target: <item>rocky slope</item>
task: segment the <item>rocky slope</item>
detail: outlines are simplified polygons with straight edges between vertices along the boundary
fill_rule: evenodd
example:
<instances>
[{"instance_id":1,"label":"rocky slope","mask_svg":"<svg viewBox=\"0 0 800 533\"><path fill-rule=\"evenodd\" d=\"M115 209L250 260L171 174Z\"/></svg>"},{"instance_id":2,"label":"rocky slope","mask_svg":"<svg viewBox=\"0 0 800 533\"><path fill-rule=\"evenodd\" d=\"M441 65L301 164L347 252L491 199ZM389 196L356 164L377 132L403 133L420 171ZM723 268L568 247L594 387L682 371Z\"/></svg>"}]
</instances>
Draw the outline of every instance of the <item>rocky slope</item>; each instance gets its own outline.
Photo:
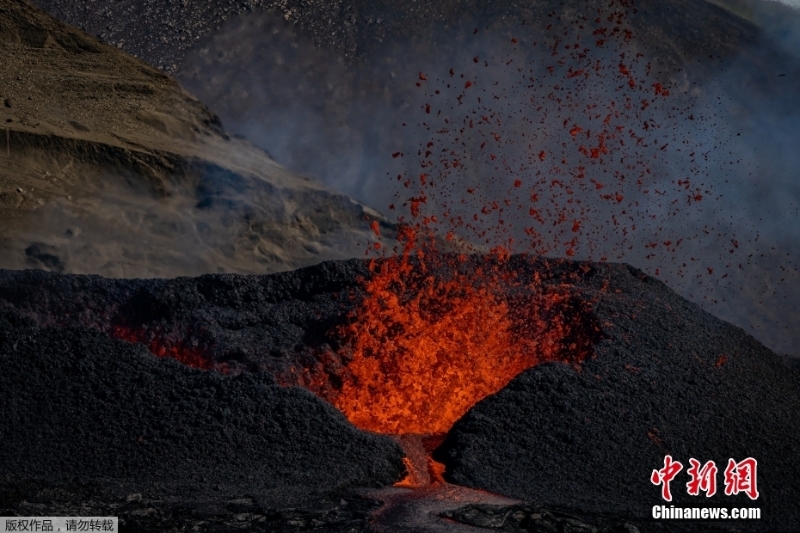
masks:
<instances>
[{"instance_id":1,"label":"rocky slope","mask_svg":"<svg viewBox=\"0 0 800 533\"><path fill-rule=\"evenodd\" d=\"M715 318L674 293L666 285L626 265L595 268L584 284L597 289L601 278L607 285L598 296L593 312L603 326L604 339L595 345L595 355L577 371L563 364L542 364L520 375L500 392L478 404L454 426L435 456L446 464L450 481L511 496L545 507L570 508L646 518L657 503L686 507L761 507L761 521L738 522L745 531L793 531L800 527L800 507L791 496L800 489L793 471L793 451L800 441L794 414L800 406L800 373L740 329ZM758 460L758 499L752 500L745 495L726 496L723 473L731 457L738 462L750 456ZM717 494L711 497L687 495L689 458L717 464ZM666 504L650 480L651 472L662 468L667 453L684 466L671 485L673 501Z\"/></svg>"},{"instance_id":2,"label":"rocky slope","mask_svg":"<svg viewBox=\"0 0 800 533\"><path fill-rule=\"evenodd\" d=\"M235 527L262 530L305 530L305 525L324 522L351 531L366 527L366 514L377 505L354 494L352 488L388 485L403 476L402 450L391 439L358 431L337 410L302 389L279 387L267 374L247 374L234 378L186 367L171 359L157 359L142 346L114 340L86 329L38 329L31 321L0 312L0 366L7 381L0 403L0 510L4 516L54 516L120 516L124 531L161 531L194 526L200 529Z\"/></svg>"},{"instance_id":3,"label":"rocky slope","mask_svg":"<svg viewBox=\"0 0 800 533\"><path fill-rule=\"evenodd\" d=\"M170 276L225 271L264 273L294 268L327 259L361 256L371 237L370 220L385 220L377 213L340 194L283 169L263 151L240 139L228 137L215 115L160 71L49 17L23 0L0 1L0 51L5 59L0 66L0 141L0 217L4 221L0 237L0 264L7 268L39 267L64 272L88 272L127 277Z\"/></svg>"}]
</instances>

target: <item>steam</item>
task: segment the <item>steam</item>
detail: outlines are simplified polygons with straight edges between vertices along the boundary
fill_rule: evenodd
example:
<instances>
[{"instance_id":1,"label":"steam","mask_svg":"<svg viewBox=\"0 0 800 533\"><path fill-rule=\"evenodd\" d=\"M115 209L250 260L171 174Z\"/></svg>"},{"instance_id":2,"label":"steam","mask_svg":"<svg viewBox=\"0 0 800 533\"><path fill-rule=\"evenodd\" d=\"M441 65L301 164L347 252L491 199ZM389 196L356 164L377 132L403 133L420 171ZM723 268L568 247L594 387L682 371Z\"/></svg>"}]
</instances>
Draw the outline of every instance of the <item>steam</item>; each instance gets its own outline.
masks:
<instances>
[{"instance_id":1,"label":"steam","mask_svg":"<svg viewBox=\"0 0 800 533\"><path fill-rule=\"evenodd\" d=\"M235 19L190 52L180 76L182 83L220 114L227 128L264 147L278 162L327 184L393 217L434 217L442 234L449 231L480 247L506 245L515 250L591 259L629 262L655 276L716 315L741 326L777 352L796 353L800 334L800 286L797 267L800 262L800 217L798 100L786 55L775 64L752 62L761 50L679 71L660 67L656 57L635 43L592 33L603 25L588 21L580 32L553 17L532 30L515 22L463 21L436 27L408 42L390 42L367 52L353 65L331 50L315 48L299 30L269 12ZM800 50L796 19L756 16L785 51ZM571 74L598 65L590 76ZM544 31L551 20L559 30Z\"/></svg>"},{"instance_id":2,"label":"steam","mask_svg":"<svg viewBox=\"0 0 800 533\"><path fill-rule=\"evenodd\" d=\"M800 0L770 0L772 1L776 1L796 9L800 9Z\"/></svg>"}]
</instances>

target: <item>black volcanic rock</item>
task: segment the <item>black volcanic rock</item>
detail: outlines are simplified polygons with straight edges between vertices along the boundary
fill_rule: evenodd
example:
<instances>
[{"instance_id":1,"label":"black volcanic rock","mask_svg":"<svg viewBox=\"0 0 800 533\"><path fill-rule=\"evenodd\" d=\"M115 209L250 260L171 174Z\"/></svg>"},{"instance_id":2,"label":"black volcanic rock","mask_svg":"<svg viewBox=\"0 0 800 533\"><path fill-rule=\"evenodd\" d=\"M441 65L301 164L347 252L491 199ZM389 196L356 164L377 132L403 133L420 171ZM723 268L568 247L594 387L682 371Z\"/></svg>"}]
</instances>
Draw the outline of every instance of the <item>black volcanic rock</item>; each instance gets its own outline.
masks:
<instances>
[{"instance_id":1,"label":"black volcanic rock","mask_svg":"<svg viewBox=\"0 0 800 533\"><path fill-rule=\"evenodd\" d=\"M667 453L685 466L671 485L674 505L697 507L761 507L762 520L727 525L749 531L797 531L800 527L800 473L796 460L800 437L797 414L800 410L800 373L740 329L715 318L673 292L661 282L625 265L593 265L593 271L577 285L585 287L586 297L595 300L594 312L606 337L595 346L595 356L577 369L558 363L542 364L521 374L501 391L477 404L456 423L434 457L446 464L446 480L522 499L537 505L611 513L647 520L654 505L663 504L659 488L650 483L651 471L662 468ZM724 473L729 457L740 461L750 456L758 460L758 500L724 495ZM718 491L712 498L687 496L689 458L716 462Z\"/></svg>"},{"instance_id":2,"label":"black volcanic rock","mask_svg":"<svg viewBox=\"0 0 800 533\"><path fill-rule=\"evenodd\" d=\"M295 271L266 276L212 275L161 280L114 280L95 276L61 275L36 270L0 271L0 308L31 319L40 327L81 327L112 334L119 338L138 341L148 346L157 346L197 353L209 366L224 365L232 372L243 370L280 374L291 369L295 363L312 362L317 350L328 351L336 339L329 334L353 307L349 293L359 290L358 278L369 273L365 261L351 260L339 262L328 262Z\"/></svg>"},{"instance_id":3,"label":"black volcanic rock","mask_svg":"<svg viewBox=\"0 0 800 533\"><path fill-rule=\"evenodd\" d=\"M46 483L56 486L91 486L96 498L124 498L133 493L150 500L179 499L196 502L252 497L261 508L294 506L342 488L387 485L397 480L404 471L400 447L388 438L359 431L348 422L340 412L303 389L278 387L267 374L245 374L234 376L188 368L171 359L158 359L141 346L114 340L102 333L79 328L41 329L17 315L6 312L0 315L0 366L3 378L3 393L0 397L0 487L21 486L32 483Z\"/></svg>"},{"instance_id":4,"label":"black volcanic rock","mask_svg":"<svg viewBox=\"0 0 800 533\"><path fill-rule=\"evenodd\" d=\"M106 333L116 338L143 344L158 355L171 355L189 364L234 373L245 371L270 373L283 383L296 383L292 375L321 361L332 372L346 363L347 350L341 350L344 340L337 334L336 327L346 323L364 295L362 279L370 277L369 261L352 259L347 261L330 261L293 271L263 276L209 275L192 278L141 280L108 279L97 276L64 275L36 270L14 271L0 269L0 309L32 321L40 328L80 327ZM557 284L571 276L578 263L542 260L528 261L520 257L507 268L522 268L522 276L538 271L544 283Z\"/></svg>"}]
</instances>

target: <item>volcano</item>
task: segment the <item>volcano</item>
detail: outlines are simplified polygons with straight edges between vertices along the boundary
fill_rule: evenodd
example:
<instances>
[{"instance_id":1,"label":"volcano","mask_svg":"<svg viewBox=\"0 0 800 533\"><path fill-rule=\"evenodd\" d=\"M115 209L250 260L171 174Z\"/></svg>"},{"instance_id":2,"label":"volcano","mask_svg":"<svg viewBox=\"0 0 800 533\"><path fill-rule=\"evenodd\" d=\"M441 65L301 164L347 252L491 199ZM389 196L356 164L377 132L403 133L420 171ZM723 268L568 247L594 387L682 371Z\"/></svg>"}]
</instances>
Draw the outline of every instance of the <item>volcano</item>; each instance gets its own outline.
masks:
<instances>
[{"instance_id":1,"label":"volcano","mask_svg":"<svg viewBox=\"0 0 800 533\"><path fill-rule=\"evenodd\" d=\"M40 507L66 509L79 504L120 514L127 527L160 527L208 519L222 524L243 507L253 528L296 528L300 515L338 531L350 531L336 520L354 520L367 532L384 495L365 496L362 488L397 483L409 474L398 444L415 432L445 433L429 446L445 482L512 497L533 507L477 507L468 512L452 502L450 514L468 524L493 513L505 516L526 509L551 509L545 517L557 524L571 516L598 527L628 524L641 530L738 530L730 522L676 523L649 521L651 507L662 500L649 475L668 454L687 464L690 457L718 462L751 457L758 459L759 500L717 494L702 505L761 507L761 520L746 523L751 531L794 531L800 521L793 450L800 436L793 416L800 404L800 374L742 330L711 316L658 281L629 266L512 256L496 264L495 272L515 274L502 291L482 298L518 317L556 325L560 334L533 348L537 353L503 382L468 398L471 403L452 420L441 402L469 390L451 374L466 375L504 355L497 343L481 344L487 315L438 312L427 316L428 326L446 336L452 319L465 336L455 338L472 357L472 367L463 367L447 339L427 348L437 355L423 360L411 350L363 353L365 359L402 366L424 395L395 396L426 404L401 405L388 400L404 390L403 376L359 373L359 347L371 347L366 330L350 329L373 296L370 289L382 270L367 261L330 262L296 271L265 276L212 275L171 280L118 280L32 271L3 271L0 277L1 350L6 392L2 401L2 509L13 514ZM340 396L357 385L358 399L374 404L375 412L350 410ZM673 483L676 505L701 505ZM497 259L470 258L461 263L462 274ZM431 272L435 286L447 286L454 273ZM559 306L534 306L541 296L558 294ZM543 333L536 328L518 333L517 342ZM326 401L342 408L349 421ZM423 426L439 417L446 423ZM326 388L314 387L324 375Z\"/></svg>"},{"instance_id":2,"label":"volcano","mask_svg":"<svg viewBox=\"0 0 800 533\"><path fill-rule=\"evenodd\" d=\"M23 0L0 0L0 162L0 268L0 296L0 516L119 516L123 531L480 531L486 528L533 532L796 531L800 528L798 469L800 386L796 369L741 329L708 313L716 305L749 329L789 308L797 273L785 235L794 181L782 184L793 161L793 114L797 108L798 61L751 23L710 3L689 1L337 2L308 1L199 3L125 0L96 9L95 3L42 0L38 3L101 38L91 37L50 17ZM748 513L748 520L677 518L684 508ZM750 200L775 196L768 224ZM365 205L385 203L397 218L390 220ZM221 115L199 101L163 72L173 74ZM276 163L327 182L323 186ZM704 301L705 310L672 290Z\"/></svg>"}]
</instances>

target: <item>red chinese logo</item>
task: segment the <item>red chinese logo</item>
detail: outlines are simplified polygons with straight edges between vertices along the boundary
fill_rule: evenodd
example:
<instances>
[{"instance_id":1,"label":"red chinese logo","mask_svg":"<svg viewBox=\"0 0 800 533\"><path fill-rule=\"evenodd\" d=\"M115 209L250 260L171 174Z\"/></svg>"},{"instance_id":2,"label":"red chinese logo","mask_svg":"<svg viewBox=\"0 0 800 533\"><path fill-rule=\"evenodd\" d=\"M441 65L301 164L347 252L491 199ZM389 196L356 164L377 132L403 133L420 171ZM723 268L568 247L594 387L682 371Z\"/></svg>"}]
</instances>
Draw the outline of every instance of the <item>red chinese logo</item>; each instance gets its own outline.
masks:
<instances>
[{"instance_id":1,"label":"red chinese logo","mask_svg":"<svg viewBox=\"0 0 800 533\"><path fill-rule=\"evenodd\" d=\"M655 486L662 485L662 498L666 501L672 501L672 497L670 489L670 483L679 472L683 469L683 465L679 462L673 462L672 457L668 454L664 460L664 467L660 470L653 470L651 477L651 481Z\"/></svg>"},{"instance_id":2,"label":"red chinese logo","mask_svg":"<svg viewBox=\"0 0 800 533\"><path fill-rule=\"evenodd\" d=\"M687 491L689 495L697 496L701 490L706 492L706 497L712 497L716 492L716 476L718 469L713 461L708 461L701 469L699 460L692 458L690 460L691 467L687 471L691 479L687 484Z\"/></svg>"},{"instance_id":3,"label":"red chinese logo","mask_svg":"<svg viewBox=\"0 0 800 533\"><path fill-rule=\"evenodd\" d=\"M729 496L744 493L752 500L756 500L760 496L757 487L757 461L753 458L749 457L738 463L732 458L728 460L728 464L724 472L724 495ZM687 470L690 480L686 485L688 494L692 496L698 496L701 491L706 493L706 497L711 497L717 493L717 477L718 469L713 459L701 466L701 462L691 457L689 461L691 467ZM659 470L652 470L651 481L654 485L662 487L662 498L666 501L672 501L670 483L684 467L681 463L673 460L672 456L668 455L664 457L664 467Z\"/></svg>"},{"instance_id":4,"label":"red chinese logo","mask_svg":"<svg viewBox=\"0 0 800 533\"><path fill-rule=\"evenodd\" d=\"M759 494L757 488L757 461L752 458L748 458L738 463L733 459L729 459L727 467L724 472L725 482L725 495L735 495L744 492L752 500L758 499Z\"/></svg>"}]
</instances>

